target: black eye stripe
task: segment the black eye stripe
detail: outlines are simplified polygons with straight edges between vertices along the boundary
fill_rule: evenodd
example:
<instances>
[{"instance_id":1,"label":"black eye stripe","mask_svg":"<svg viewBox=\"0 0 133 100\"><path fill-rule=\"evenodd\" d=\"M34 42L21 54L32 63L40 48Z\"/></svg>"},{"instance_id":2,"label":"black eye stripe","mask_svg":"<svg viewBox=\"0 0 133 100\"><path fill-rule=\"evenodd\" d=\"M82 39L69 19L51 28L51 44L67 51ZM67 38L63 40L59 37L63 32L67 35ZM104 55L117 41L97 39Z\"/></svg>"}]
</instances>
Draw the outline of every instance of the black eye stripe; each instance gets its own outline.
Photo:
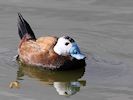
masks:
<instances>
[{"instance_id":1,"label":"black eye stripe","mask_svg":"<svg viewBox=\"0 0 133 100\"><path fill-rule=\"evenodd\" d=\"M71 43L75 42L72 38L69 40Z\"/></svg>"},{"instance_id":2,"label":"black eye stripe","mask_svg":"<svg viewBox=\"0 0 133 100\"><path fill-rule=\"evenodd\" d=\"M69 40L71 43L75 42L73 39L68 36L64 37L64 38Z\"/></svg>"},{"instance_id":3,"label":"black eye stripe","mask_svg":"<svg viewBox=\"0 0 133 100\"><path fill-rule=\"evenodd\" d=\"M65 36L65 39L69 39L70 37L69 36Z\"/></svg>"}]
</instances>

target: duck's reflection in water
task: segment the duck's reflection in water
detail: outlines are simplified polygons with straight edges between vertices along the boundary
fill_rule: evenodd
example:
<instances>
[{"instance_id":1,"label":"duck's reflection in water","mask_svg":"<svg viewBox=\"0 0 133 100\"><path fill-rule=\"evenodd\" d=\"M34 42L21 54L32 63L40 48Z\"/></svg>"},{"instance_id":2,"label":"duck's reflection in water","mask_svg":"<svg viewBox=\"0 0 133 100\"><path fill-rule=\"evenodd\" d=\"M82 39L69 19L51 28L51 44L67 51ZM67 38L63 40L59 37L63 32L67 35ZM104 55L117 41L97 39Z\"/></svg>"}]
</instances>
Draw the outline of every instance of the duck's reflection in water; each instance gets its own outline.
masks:
<instances>
[{"instance_id":1,"label":"duck's reflection in water","mask_svg":"<svg viewBox=\"0 0 133 100\"><path fill-rule=\"evenodd\" d=\"M70 96L75 94L80 91L80 87L83 86L85 86L86 82L86 81L83 80L81 81L67 82L54 82L53 85L56 89L56 91L57 91L59 95Z\"/></svg>"},{"instance_id":2,"label":"duck's reflection in water","mask_svg":"<svg viewBox=\"0 0 133 100\"><path fill-rule=\"evenodd\" d=\"M29 66L22 64L20 64L19 69L17 73L17 79L18 81L21 80L24 75L28 75L30 77L39 79L39 80L45 84L50 85L54 87L55 87L55 88L59 95L70 96L75 94L80 91L81 86L85 86L86 85L86 81L85 80L81 80L81 78L84 74L85 70L85 67L79 69L73 70L61 71L57 71L45 70L45 69L33 66Z\"/></svg>"}]
</instances>

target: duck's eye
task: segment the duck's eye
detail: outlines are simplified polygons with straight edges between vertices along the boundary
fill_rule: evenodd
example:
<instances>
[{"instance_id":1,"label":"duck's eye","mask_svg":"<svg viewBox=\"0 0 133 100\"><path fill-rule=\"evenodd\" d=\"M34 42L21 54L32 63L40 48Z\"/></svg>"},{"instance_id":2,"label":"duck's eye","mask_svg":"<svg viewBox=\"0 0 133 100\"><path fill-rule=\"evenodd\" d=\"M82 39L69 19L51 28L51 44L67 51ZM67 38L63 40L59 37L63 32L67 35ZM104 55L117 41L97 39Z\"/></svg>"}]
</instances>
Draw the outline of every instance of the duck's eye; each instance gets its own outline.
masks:
<instances>
[{"instance_id":1,"label":"duck's eye","mask_svg":"<svg viewBox=\"0 0 133 100\"><path fill-rule=\"evenodd\" d=\"M67 46L69 43L70 42L66 42L65 45Z\"/></svg>"}]
</instances>

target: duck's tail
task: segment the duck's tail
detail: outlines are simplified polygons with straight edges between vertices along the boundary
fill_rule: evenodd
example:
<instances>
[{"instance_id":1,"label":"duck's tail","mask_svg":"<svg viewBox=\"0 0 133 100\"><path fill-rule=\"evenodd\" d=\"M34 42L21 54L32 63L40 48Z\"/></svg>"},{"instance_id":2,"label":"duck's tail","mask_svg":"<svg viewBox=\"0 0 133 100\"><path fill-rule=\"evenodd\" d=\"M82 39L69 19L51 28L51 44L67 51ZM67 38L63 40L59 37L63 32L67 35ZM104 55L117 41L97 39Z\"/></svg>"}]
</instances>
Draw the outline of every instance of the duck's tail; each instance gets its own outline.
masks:
<instances>
[{"instance_id":1,"label":"duck's tail","mask_svg":"<svg viewBox=\"0 0 133 100\"><path fill-rule=\"evenodd\" d=\"M18 33L20 37L21 40L25 35L29 36L27 38L29 39L36 40L36 38L33 31L32 30L30 26L27 22L22 16L21 13L18 13Z\"/></svg>"}]
</instances>

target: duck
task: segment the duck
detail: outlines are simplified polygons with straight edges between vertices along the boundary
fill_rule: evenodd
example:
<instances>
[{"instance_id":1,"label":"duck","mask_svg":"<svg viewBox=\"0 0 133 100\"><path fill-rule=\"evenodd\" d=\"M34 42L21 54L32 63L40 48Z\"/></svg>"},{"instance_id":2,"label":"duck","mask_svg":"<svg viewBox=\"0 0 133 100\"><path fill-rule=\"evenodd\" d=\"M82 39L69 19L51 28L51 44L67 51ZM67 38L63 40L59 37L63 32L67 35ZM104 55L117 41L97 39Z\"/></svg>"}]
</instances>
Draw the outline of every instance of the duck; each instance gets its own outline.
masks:
<instances>
[{"instance_id":1,"label":"duck","mask_svg":"<svg viewBox=\"0 0 133 100\"><path fill-rule=\"evenodd\" d=\"M26 65L41 67L41 68L53 70L63 70L72 69L76 69L80 67L84 67L86 65L85 61L85 57L86 58L84 54L82 54L77 43L76 43L74 39L69 36L63 36L59 37L53 36L44 36L37 38L36 37L31 27L27 21L25 20L21 14L22 13L18 13L18 24L17 22L18 30L18 34L20 38L20 41L18 47L18 55L17 59L22 63Z\"/></svg>"}]
</instances>

